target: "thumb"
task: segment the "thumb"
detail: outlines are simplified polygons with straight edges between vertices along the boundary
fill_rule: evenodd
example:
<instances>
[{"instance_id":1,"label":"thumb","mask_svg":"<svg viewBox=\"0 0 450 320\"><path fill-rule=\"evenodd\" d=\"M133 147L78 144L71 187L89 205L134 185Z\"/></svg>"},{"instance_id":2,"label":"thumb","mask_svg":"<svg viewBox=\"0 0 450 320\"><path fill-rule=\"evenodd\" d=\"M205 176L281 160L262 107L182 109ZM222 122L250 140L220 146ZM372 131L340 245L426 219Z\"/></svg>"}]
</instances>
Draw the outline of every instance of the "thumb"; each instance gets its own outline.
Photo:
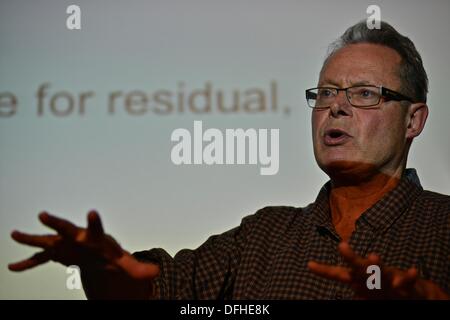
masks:
<instances>
[{"instance_id":1,"label":"thumb","mask_svg":"<svg viewBox=\"0 0 450 320\"><path fill-rule=\"evenodd\" d=\"M153 263L148 263L140 262L134 257L127 252L126 252L115 262L122 270L128 274L133 278L138 279L152 279L158 276L160 272L160 269L158 265Z\"/></svg>"}]
</instances>

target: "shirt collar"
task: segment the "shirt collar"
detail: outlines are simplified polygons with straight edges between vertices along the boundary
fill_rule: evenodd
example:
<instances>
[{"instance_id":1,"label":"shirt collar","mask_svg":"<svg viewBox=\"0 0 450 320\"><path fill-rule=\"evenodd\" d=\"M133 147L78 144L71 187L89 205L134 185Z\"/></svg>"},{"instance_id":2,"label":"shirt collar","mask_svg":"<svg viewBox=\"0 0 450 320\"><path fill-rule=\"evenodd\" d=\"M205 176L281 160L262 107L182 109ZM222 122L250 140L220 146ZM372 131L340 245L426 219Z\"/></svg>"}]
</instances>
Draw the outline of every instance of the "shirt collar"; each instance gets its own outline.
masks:
<instances>
[{"instance_id":1,"label":"shirt collar","mask_svg":"<svg viewBox=\"0 0 450 320\"><path fill-rule=\"evenodd\" d=\"M406 169L398 185L392 190L386 194L377 202L360 216L356 222L356 227L363 225L368 225L375 231L381 231L387 228L408 208L410 204L420 193L423 189L420 182L419 178L415 169ZM329 201L329 193L331 189L331 183L329 180L321 189L312 207L313 219L317 227L329 229L329 231L334 230L331 220Z\"/></svg>"}]
</instances>

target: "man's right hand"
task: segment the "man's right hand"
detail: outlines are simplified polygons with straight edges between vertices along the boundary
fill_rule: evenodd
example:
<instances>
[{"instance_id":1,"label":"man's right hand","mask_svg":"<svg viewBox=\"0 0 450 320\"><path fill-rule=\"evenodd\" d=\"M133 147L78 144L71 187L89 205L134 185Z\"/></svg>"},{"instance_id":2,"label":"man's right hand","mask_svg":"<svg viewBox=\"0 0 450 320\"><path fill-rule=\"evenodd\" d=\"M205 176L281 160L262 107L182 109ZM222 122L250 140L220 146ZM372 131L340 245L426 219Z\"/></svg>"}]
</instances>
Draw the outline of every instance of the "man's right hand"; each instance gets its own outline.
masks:
<instances>
[{"instance_id":1,"label":"man's right hand","mask_svg":"<svg viewBox=\"0 0 450 320\"><path fill-rule=\"evenodd\" d=\"M159 273L159 265L139 262L128 252L122 249L120 245L110 236L104 233L101 221L97 212L91 211L88 215L88 228L81 228L66 220L56 217L44 212L39 215L40 222L58 232L53 235L34 235L13 231L11 236L16 242L44 249L29 258L9 265L9 269L13 271L24 271L53 260L67 266L76 265L80 267L83 285L86 295L90 299L147 299L152 297L153 291L151 282Z\"/></svg>"}]
</instances>

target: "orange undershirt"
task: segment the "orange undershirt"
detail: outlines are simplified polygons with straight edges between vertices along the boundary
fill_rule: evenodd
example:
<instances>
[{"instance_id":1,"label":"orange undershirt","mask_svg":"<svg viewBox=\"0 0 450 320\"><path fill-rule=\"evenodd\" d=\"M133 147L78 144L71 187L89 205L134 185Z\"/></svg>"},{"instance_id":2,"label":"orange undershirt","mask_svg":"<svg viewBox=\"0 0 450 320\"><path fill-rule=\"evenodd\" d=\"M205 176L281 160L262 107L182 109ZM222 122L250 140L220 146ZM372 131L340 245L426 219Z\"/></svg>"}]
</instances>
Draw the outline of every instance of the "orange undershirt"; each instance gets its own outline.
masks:
<instances>
[{"instance_id":1,"label":"orange undershirt","mask_svg":"<svg viewBox=\"0 0 450 320\"><path fill-rule=\"evenodd\" d=\"M361 215L364 212L378 201L387 193L396 187L400 180L398 177L393 177L379 173L368 182L358 185L333 185L330 195L330 206L332 221L336 231L344 241L348 241L355 228L355 222Z\"/></svg>"}]
</instances>

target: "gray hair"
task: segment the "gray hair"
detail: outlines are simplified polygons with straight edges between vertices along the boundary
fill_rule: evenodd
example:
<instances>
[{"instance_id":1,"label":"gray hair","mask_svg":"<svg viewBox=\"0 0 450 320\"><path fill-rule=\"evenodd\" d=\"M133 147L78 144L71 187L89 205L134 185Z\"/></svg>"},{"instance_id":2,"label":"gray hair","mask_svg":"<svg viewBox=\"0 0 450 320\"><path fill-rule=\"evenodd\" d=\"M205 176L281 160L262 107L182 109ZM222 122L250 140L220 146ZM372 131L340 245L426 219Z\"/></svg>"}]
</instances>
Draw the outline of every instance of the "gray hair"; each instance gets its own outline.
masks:
<instances>
[{"instance_id":1,"label":"gray hair","mask_svg":"<svg viewBox=\"0 0 450 320\"><path fill-rule=\"evenodd\" d=\"M428 79L421 57L414 44L409 38L402 35L389 24L381 20L381 29L368 29L365 19L356 24L347 29L342 36L331 44L328 50L327 56L324 62L324 66L332 55L340 49L348 45L360 43L368 43L379 44L394 49L400 56L402 61L399 67L399 76L401 83L401 89L403 94L410 97L417 102L426 102L428 90Z\"/></svg>"}]
</instances>

